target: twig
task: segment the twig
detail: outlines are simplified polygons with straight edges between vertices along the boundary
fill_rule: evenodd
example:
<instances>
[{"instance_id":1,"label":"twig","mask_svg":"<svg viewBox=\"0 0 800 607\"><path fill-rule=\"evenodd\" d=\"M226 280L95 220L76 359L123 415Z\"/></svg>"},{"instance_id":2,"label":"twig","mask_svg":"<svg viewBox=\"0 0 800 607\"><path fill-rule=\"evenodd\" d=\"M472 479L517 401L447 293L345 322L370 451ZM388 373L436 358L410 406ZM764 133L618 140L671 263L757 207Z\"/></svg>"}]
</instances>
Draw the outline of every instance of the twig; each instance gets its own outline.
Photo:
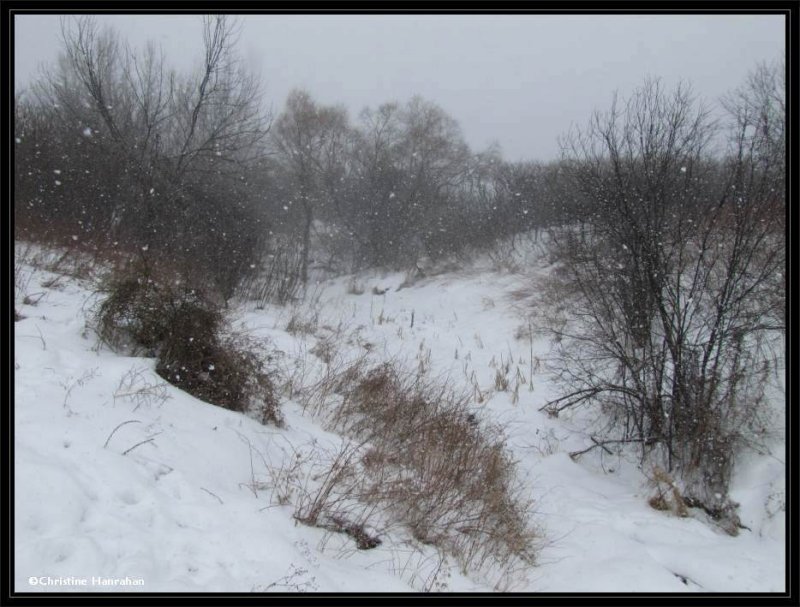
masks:
<instances>
[{"instance_id":1,"label":"twig","mask_svg":"<svg viewBox=\"0 0 800 607\"><path fill-rule=\"evenodd\" d=\"M549 401L537 410L556 414L565 409L578 404L602 392L602 388L598 387L580 389L556 399ZM568 404L560 404L565 402Z\"/></svg>"},{"instance_id":2,"label":"twig","mask_svg":"<svg viewBox=\"0 0 800 607\"><path fill-rule=\"evenodd\" d=\"M632 443L638 443L651 444L655 441L652 439L625 439L611 440L600 442L594 437L590 436L589 438L593 441L593 445L583 450L570 452L569 454L570 458L574 460L591 450L597 447L601 447L604 451L610 455L614 454L605 446L609 444Z\"/></svg>"},{"instance_id":3,"label":"twig","mask_svg":"<svg viewBox=\"0 0 800 607\"><path fill-rule=\"evenodd\" d=\"M46 343L44 339L43 335L38 325L34 325L39 333L38 337L42 343L43 350L46 351ZM29 335L18 335L18 337L33 338L33 339L37 338L37 336Z\"/></svg>"},{"instance_id":4,"label":"twig","mask_svg":"<svg viewBox=\"0 0 800 607\"><path fill-rule=\"evenodd\" d=\"M218 496L214 493L203 487L199 488L204 491L218 500L220 504L224 504L223 500Z\"/></svg>"},{"instance_id":5,"label":"twig","mask_svg":"<svg viewBox=\"0 0 800 607\"><path fill-rule=\"evenodd\" d=\"M161 433L160 432L134 445L122 453L122 455L126 455L134 449L144 444L152 442L157 435Z\"/></svg>"},{"instance_id":6,"label":"twig","mask_svg":"<svg viewBox=\"0 0 800 607\"><path fill-rule=\"evenodd\" d=\"M129 420L119 424L118 426L114 428L108 437L103 447L106 448L111 439L118 429L127 424L134 423L143 423L138 420Z\"/></svg>"}]
</instances>

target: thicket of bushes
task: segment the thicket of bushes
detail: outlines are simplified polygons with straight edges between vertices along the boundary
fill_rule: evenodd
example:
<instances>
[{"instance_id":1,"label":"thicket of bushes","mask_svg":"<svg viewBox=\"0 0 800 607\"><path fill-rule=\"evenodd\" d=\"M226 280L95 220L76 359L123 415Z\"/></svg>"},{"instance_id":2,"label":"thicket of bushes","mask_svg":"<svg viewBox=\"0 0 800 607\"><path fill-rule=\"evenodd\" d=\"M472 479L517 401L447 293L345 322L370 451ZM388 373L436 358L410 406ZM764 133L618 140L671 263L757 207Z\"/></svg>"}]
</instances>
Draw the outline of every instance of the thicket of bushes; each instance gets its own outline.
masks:
<instances>
[{"instance_id":1,"label":"thicket of bushes","mask_svg":"<svg viewBox=\"0 0 800 607\"><path fill-rule=\"evenodd\" d=\"M233 46L238 25L225 16L204 19L204 68L184 74L173 70L154 46L131 50L114 30L100 28L88 16L64 22L62 58L28 89L15 96L15 235L19 238L110 254L136 255L143 247L186 275L187 279L228 299L235 294L283 303L297 296L313 271L346 272L368 267L411 269L420 261L467 256L506 237L559 221L564 201L556 199L554 185L560 166L504 162L496 149L476 153L468 148L458 124L437 105L419 98L365 110L352 123L343 107L318 105L306 92L293 91L277 118L264 114L259 82L243 66Z\"/></svg>"}]
</instances>

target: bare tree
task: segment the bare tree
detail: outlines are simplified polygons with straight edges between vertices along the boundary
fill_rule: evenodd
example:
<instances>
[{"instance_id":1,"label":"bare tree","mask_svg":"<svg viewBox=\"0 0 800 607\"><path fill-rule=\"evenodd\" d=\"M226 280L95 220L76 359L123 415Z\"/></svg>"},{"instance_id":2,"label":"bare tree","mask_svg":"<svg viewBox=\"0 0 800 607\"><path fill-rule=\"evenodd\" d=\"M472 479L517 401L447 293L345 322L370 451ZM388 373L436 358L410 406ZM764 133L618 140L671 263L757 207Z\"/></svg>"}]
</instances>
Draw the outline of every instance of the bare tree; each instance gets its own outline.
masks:
<instances>
[{"instance_id":1,"label":"bare tree","mask_svg":"<svg viewBox=\"0 0 800 607\"><path fill-rule=\"evenodd\" d=\"M302 259L301 276L303 283L307 283L313 221L326 211L330 212L345 159L349 129L346 111L341 107L327 107L316 104L307 92L295 90L288 97L285 110L276 121L272 139L282 164L294 187L287 201L287 206L296 204L301 210Z\"/></svg>"},{"instance_id":2,"label":"bare tree","mask_svg":"<svg viewBox=\"0 0 800 607\"><path fill-rule=\"evenodd\" d=\"M660 464L680 478L687 499L723 518L737 522L727 491L737 449L759 432L764 410L764 382L770 360L765 334L772 326L773 306L763 296L772 276L783 268L783 250L774 237L776 227L775 198L781 186L754 166L752 155L741 137L734 137L731 153L720 161L706 151L716 128L707 111L698 105L685 85L668 95L657 81L648 81L622 107L615 101L610 112L596 114L585 131L572 132L565 150L570 181L585 197L582 219L552 233L561 250L561 267L551 286L563 304L550 321L558 355L556 367L566 392L546 405L555 414L571 407L593 403L601 406L608 438L640 444L642 461ZM754 187L766 180L772 187Z\"/></svg>"},{"instance_id":3,"label":"bare tree","mask_svg":"<svg viewBox=\"0 0 800 607\"><path fill-rule=\"evenodd\" d=\"M723 98L722 104L732 118L735 131L735 155L740 167L752 171L752 176L760 176L763 182L762 187L771 187L775 181L782 180L785 170L785 131L786 119L785 96L786 89L785 74L785 66L783 62L776 62L772 64L761 64L749 74L746 82ZM781 190L774 193L781 195Z\"/></svg>"},{"instance_id":4,"label":"bare tree","mask_svg":"<svg viewBox=\"0 0 800 607\"><path fill-rule=\"evenodd\" d=\"M72 214L93 224L95 237L108 234L108 239L135 250L145 247L202 278L209 278L224 292L230 295L236 278L251 265L261 238L257 232L266 230L259 208L258 193L245 186L264 150L262 143L270 125L262 106L257 79L245 70L235 52L239 26L226 15L203 18L203 65L196 74L181 76L167 67L164 56L151 44L140 51L128 47L111 28L101 29L90 16L62 22L63 56L59 64L33 87L32 103L45 112L58 139L58 154L71 170L50 200L72 196L59 210L72 209Z\"/></svg>"},{"instance_id":5,"label":"bare tree","mask_svg":"<svg viewBox=\"0 0 800 607\"><path fill-rule=\"evenodd\" d=\"M360 192L354 196L354 204L343 210L349 225L361 225L353 231L362 234L364 255L370 264L385 265L414 265L421 255L434 256L443 252L445 241L452 240L447 230L453 214L460 212L459 197L468 178L473 157L461 134L458 124L438 106L416 97L404 105L387 103L374 110L368 109L362 111L357 145L354 150L354 172L360 180Z\"/></svg>"}]
</instances>

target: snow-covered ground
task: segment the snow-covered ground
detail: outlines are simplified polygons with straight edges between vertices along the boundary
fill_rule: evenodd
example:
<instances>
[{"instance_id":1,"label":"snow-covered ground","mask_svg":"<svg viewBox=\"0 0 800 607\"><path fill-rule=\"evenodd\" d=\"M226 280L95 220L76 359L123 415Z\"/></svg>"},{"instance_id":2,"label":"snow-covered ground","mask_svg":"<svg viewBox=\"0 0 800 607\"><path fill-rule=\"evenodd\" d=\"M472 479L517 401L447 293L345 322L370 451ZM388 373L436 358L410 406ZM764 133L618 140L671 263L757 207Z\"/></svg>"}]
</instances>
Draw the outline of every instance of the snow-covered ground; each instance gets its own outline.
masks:
<instances>
[{"instance_id":1,"label":"snow-covered ground","mask_svg":"<svg viewBox=\"0 0 800 607\"><path fill-rule=\"evenodd\" d=\"M154 372L154 360L121 356L99 345L85 321L95 297L89 284L24 265L30 279L17 297L17 309L25 318L15 323L15 591L171 591L380 592L434 590L473 592L492 590L492 581L462 574L450 561L441 562L430 547L414 546L400 530L389 533L375 550L356 550L350 537L296 524L291 506L278 504L275 472L298 452L334 452L343 439L327 431L298 401L283 399L286 429L262 425L250 418L200 401L163 382ZM323 363L310 351L325 339L340 353L355 356L362 352L426 367L475 393L474 411L482 420L502 423L528 495L534 502L533 523L543 531L537 566L516 574L500 588L524 592L783 592L785 579L784 467L780 441L772 445L772 454L748 454L736 471L732 493L747 529L733 538L698 516L681 518L648 507L651 491L635 462L595 449L573 462L568 453L592 444L579 424L537 411L552 393L542 362L547 355L547 342L527 336L519 301L510 294L536 279L515 274L475 270L432 277L398 290L404 275L367 275L323 282L302 307L258 309L244 302L229 313L234 328L268 341L283 375L299 385L312 380ZM285 332L292 318L309 332Z\"/></svg>"}]
</instances>

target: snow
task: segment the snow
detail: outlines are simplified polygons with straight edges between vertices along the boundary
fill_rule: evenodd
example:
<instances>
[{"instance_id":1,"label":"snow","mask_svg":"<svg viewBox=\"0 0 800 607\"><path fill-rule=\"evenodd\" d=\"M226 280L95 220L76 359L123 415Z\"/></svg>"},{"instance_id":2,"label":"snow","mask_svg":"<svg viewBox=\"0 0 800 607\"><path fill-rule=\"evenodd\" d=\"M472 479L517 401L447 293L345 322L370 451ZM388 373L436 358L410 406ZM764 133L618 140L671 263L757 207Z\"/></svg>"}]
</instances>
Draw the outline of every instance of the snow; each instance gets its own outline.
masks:
<instances>
[{"instance_id":1,"label":"snow","mask_svg":"<svg viewBox=\"0 0 800 607\"><path fill-rule=\"evenodd\" d=\"M121 356L99 345L86 324L86 314L97 300L88 283L66 278L50 284L53 274L27 265L29 291L46 293L33 306L23 302L24 292L17 295L16 308L25 318L15 324L15 591L278 592L409 592L429 589L464 592L491 591L492 581L463 573L449 561L437 577L431 548L412 546L400 531L390 532L374 550L356 550L350 538L297 524L291 507L274 504L269 471L296 451L335 450L343 439L325 429L296 402L282 399L287 428L279 429L200 401L171 386L163 385L163 398L135 399L136 387L162 385L152 359ZM337 347L354 356L368 345L372 354L429 365L433 372L468 386L471 376L487 398L474 408L478 419L503 423L526 493L534 500L533 520L543 533L537 567L515 573L502 588L522 592L782 592L785 580L785 466L779 458L780 440L763 456L751 452L737 470L732 490L747 530L732 538L698 515L683 519L648 507L649 490L635 460L594 450L573 462L567 453L591 444L574 419L549 417L537 410L554 392L540 361L547 356L547 344L539 338L514 338L521 324L520 303L507 295L536 278L482 268L430 278L400 289L407 277L401 273L359 275L362 295L347 292L352 276L324 281L304 304L293 309L241 303L230 312L234 327L269 343L281 369L303 369L310 379L324 365L308 352L322 338L334 339ZM495 375L507 361L512 388L518 372L525 376L515 403L511 393L494 390ZM316 320L314 335L289 334L284 330L292 313Z\"/></svg>"}]
</instances>

